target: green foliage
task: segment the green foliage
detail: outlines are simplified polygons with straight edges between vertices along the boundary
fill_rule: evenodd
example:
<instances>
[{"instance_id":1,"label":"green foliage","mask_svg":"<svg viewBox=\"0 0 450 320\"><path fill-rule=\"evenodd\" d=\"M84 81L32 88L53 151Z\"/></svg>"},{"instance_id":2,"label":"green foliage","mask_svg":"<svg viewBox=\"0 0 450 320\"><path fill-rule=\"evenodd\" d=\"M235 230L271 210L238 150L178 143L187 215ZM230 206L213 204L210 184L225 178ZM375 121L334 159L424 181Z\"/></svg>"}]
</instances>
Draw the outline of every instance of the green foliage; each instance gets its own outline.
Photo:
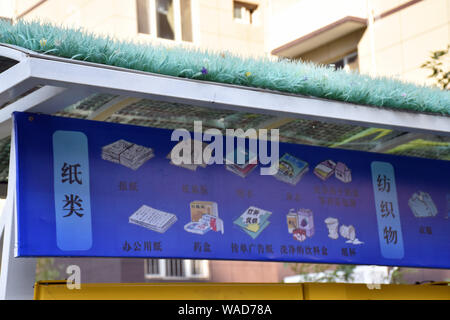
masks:
<instances>
[{"instance_id":1,"label":"green foliage","mask_svg":"<svg viewBox=\"0 0 450 320\"><path fill-rule=\"evenodd\" d=\"M424 63L421 67L429 69L433 72L428 78L436 78L436 81L439 87L443 89L450 89L450 43L446 49L433 52L432 53L429 60Z\"/></svg>"},{"instance_id":2,"label":"green foliage","mask_svg":"<svg viewBox=\"0 0 450 320\"><path fill-rule=\"evenodd\" d=\"M53 258L39 258L38 260L37 258L36 275L36 281L49 280L59 280L61 273L60 267L54 265L54 261L55 262Z\"/></svg>"},{"instance_id":3,"label":"green foliage","mask_svg":"<svg viewBox=\"0 0 450 320\"><path fill-rule=\"evenodd\" d=\"M58 27L48 23L19 21L13 25L0 21L0 42L15 45L41 53L79 60L179 77L267 89L359 104L436 113L450 115L450 92L424 86L419 86L384 77L374 78L356 73L299 61L281 60L275 62L273 58L263 57L244 57L226 52L221 53L179 45L169 47L144 43L134 43L130 41L120 41L107 36L98 36L81 29Z\"/></svg>"}]
</instances>

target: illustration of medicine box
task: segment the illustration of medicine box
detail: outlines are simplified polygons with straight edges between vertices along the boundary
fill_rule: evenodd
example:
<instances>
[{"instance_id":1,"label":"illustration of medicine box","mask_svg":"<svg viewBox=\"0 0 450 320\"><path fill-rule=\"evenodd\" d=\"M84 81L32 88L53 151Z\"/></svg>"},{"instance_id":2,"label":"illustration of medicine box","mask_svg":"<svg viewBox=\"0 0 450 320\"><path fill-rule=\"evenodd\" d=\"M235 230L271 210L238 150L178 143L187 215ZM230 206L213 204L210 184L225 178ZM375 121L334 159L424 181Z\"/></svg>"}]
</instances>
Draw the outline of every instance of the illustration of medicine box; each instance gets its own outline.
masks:
<instances>
[{"instance_id":1,"label":"illustration of medicine box","mask_svg":"<svg viewBox=\"0 0 450 320\"><path fill-rule=\"evenodd\" d=\"M345 183L348 183L352 181L351 171L344 163L340 162L338 162L335 168L335 177L341 181Z\"/></svg>"},{"instance_id":2,"label":"illustration of medicine box","mask_svg":"<svg viewBox=\"0 0 450 320\"><path fill-rule=\"evenodd\" d=\"M206 201L194 201L190 203L191 221L193 222L197 222L201 219L203 215L208 215L216 217L218 217L218 206L216 202Z\"/></svg>"}]
</instances>

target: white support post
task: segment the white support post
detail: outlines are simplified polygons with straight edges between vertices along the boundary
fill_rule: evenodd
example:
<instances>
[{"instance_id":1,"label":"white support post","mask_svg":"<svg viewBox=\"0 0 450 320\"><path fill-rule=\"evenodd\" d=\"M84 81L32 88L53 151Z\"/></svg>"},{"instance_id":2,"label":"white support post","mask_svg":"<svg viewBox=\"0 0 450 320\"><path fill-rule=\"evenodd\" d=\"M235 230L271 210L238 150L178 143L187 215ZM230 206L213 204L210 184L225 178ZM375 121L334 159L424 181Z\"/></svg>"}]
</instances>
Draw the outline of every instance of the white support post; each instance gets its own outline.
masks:
<instances>
[{"instance_id":1,"label":"white support post","mask_svg":"<svg viewBox=\"0 0 450 320\"><path fill-rule=\"evenodd\" d=\"M16 179L15 152L14 134L11 135L11 145L9 169L8 190L7 198L4 209L2 213L0 227L3 231L3 242L0 275L0 299L5 300L28 300L33 299L36 268L36 258L15 258L15 251L17 240L17 233L16 226L17 226L15 205L16 199L15 195Z\"/></svg>"}]
</instances>

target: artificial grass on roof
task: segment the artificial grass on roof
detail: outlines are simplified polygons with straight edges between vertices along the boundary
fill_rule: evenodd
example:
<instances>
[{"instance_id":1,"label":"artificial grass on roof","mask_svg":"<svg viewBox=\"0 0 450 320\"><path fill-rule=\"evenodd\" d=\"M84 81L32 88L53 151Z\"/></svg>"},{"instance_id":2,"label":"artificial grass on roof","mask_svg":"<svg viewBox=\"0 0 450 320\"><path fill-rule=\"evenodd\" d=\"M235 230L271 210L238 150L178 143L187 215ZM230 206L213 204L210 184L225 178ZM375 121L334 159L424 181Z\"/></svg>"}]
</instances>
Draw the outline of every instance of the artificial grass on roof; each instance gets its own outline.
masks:
<instances>
[{"instance_id":1,"label":"artificial grass on roof","mask_svg":"<svg viewBox=\"0 0 450 320\"><path fill-rule=\"evenodd\" d=\"M194 48L187 48L180 45L167 47L163 45L146 44L129 41L119 41L110 37L98 36L84 30L56 26L49 23L20 21L13 25L0 20L0 42L15 45L41 53L62 57L172 76L267 89L296 94L323 98L365 105L450 115L450 92L426 86L420 86L384 77L375 78L353 72L349 72L305 62L284 60L278 61L268 58L255 58L243 57L226 52L220 53Z\"/></svg>"}]
</instances>

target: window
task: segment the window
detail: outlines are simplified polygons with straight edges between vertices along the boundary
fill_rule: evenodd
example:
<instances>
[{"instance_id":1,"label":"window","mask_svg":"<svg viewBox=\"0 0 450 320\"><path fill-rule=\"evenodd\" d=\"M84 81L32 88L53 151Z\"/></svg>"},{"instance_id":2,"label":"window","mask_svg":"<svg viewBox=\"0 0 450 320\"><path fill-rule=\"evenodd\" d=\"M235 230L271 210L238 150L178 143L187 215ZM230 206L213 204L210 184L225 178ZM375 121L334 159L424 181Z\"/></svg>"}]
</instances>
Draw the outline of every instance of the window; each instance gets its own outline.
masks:
<instances>
[{"instance_id":1,"label":"window","mask_svg":"<svg viewBox=\"0 0 450 320\"><path fill-rule=\"evenodd\" d=\"M137 16L137 25L138 33L147 34L160 38L171 40L193 42L192 21L192 15L191 0L136 0Z\"/></svg>"},{"instance_id":2,"label":"window","mask_svg":"<svg viewBox=\"0 0 450 320\"><path fill-rule=\"evenodd\" d=\"M235 21L244 23L251 24L254 22L254 14L257 9L257 5L238 1L234 1L233 4L233 16Z\"/></svg>"},{"instance_id":3,"label":"window","mask_svg":"<svg viewBox=\"0 0 450 320\"><path fill-rule=\"evenodd\" d=\"M155 278L171 280L188 279L207 279L209 276L209 265L207 260L194 260L172 259L147 259L145 262L145 277L149 279Z\"/></svg>"},{"instance_id":4,"label":"window","mask_svg":"<svg viewBox=\"0 0 450 320\"><path fill-rule=\"evenodd\" d=\"M330 64L332 67L333 65L336 70L340 69L343 69L347 71L352 70L357 70L358 68L358 56L357 52L353 52L353 53L347 55L341 59L335 62Z\"/></svg>"}]
</instances>

